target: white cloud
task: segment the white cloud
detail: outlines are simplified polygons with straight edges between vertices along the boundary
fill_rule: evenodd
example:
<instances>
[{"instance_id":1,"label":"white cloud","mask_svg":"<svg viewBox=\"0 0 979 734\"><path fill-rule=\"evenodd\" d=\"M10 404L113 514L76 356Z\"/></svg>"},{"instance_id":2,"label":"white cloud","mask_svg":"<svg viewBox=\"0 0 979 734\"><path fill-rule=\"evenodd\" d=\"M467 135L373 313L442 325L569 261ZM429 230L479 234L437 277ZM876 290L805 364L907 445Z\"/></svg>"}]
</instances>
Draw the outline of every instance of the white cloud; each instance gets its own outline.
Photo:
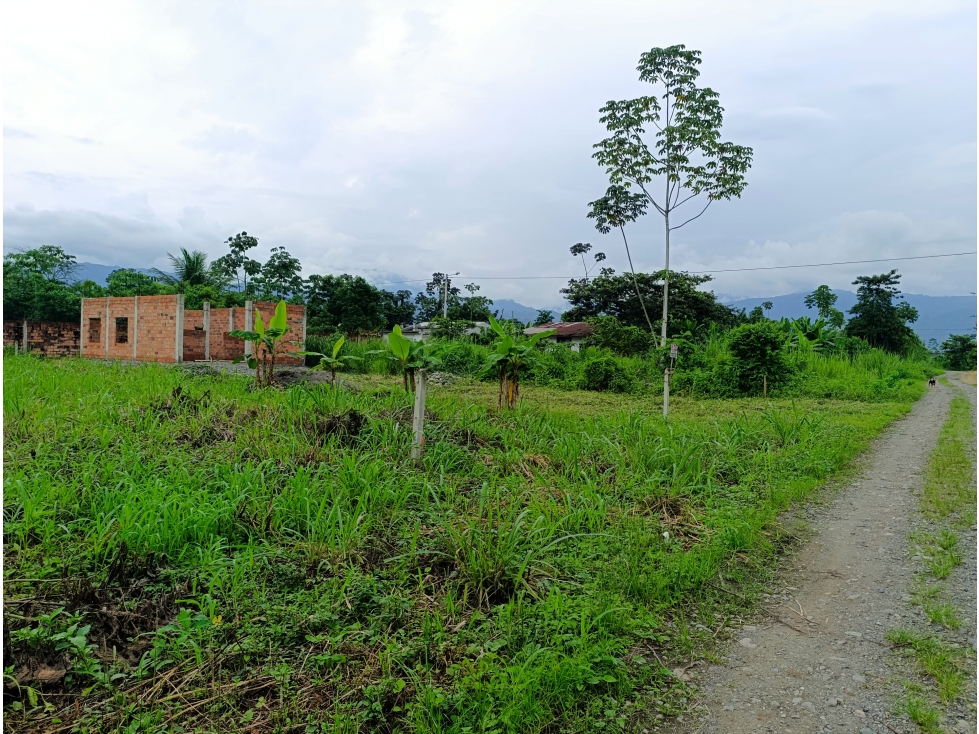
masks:
<instances>
[{"instance_id":1,"label":"white cloud","mask_svg":"<svg viewBox=\"0 0 979 734\"><path fill-rule=\"evenodd\" d=\"M600 242L616 269L626 266L620 242L595 234L584 210L607 183L589 156L603 133L596 110L607 100L646 93L633 71L640 51L681 41L703 51L702 81L718 91L726 111L725 138L755 147L755 161L743 199L720 205L676 235L673 261L678 267L775 264L972 249L976 230L975 131L976 127L975 6L962 0L897 0L722 3L716 0L654 6L643 0L588 2L417 0L395 5L381 1L139 5L113 0L91 6L53 2L17 3L6 10L4 109L5 249L55 240L85 259L120 265L158 262L182 243L219 255L226 237L243 229L260 236L262 250L283 244L313 272L330 269L411 278L450 268L484 276L575 273L567 248L576 241ZM915 261L904 280L937 293L974 291L975 271L946 261ZM827 270L718 275L717 288L748 295L812 284ZM486 281L482 293L553 304L560 281ZM638 266L657 269L662 263L660 224L651 218L629 229ZM846 284L857 271L844 269L832 273L835 285Z\"/></svg>"}]
</instances>

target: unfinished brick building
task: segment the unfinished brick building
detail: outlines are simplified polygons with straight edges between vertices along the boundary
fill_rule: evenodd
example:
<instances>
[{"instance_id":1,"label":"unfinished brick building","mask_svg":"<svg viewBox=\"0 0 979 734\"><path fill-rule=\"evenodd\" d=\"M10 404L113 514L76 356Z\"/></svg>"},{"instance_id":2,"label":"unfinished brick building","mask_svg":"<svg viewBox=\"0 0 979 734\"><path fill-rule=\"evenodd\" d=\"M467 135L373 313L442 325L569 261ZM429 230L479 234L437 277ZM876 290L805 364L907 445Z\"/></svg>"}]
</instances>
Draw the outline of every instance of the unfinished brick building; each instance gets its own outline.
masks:
<instances>
[{"instance_id":1,"label":"unfinished brick building","mask_svg":"<svg viewBox=\"0 0 979 734\"><path fill-rule=\"evenodd\" d=\"M251 344L228 336L229 332L236 329L252 330L255 309L261 314L264 323L268 323L275 311L276 303L247 301L244 308L211 308L206 301L202 310L184 310L184 295L89 298L82 300L80 355L87 358L176 363L196 361L229 360L251 351ZM290 330L284 340L283 351L276 361L282 364L302 364L303 358L295 353L301 351L306 337L305 305L287 305L287 321Z\"/></svg>"}]
</instances>

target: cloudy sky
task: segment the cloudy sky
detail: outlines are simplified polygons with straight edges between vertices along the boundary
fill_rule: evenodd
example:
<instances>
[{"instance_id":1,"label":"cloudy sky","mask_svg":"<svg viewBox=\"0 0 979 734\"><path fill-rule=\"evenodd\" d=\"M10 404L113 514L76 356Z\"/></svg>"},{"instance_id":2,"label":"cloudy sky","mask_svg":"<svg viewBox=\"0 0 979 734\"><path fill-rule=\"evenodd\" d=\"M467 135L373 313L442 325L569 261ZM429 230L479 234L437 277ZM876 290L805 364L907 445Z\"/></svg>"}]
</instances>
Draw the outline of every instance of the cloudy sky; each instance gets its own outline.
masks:
<instances>
[{"instance_id":1,"label":"cloudy sky","mask_svg":"<svg viewBox=\"0 0 979 734\"><path fill-rule=\"evenodd\" d=\"M627 267L620 238L597 233L584 214L608 183L590 154L604 134L597 110L605 101L646 94L634 71L639 55L652 47L682 43L703 53L701 82L719 92L725 112L724 138L754 148L755 160L743 198L715 206L701 219L674 234L673 268L697 271L958 252L976 250L976 6L971 0L869 0L613 1L373 2L67 3L15 0L6 4L4 68L4 251L57 243L83 261L129 266L166 266L165 252L184 246L220 256L226 237L243 229L259 237L262 250L281 245L303 261L306 272L355 272L383 284L446 269L483 284L483 293L535 305L556 305L562 280L507 280L511 276L578 275L568 247L584 240L606 252L613 268ZM855 275L899 267L906 291L939 295L976 291L975 255L889 264L716 274L714 289L728 296L764 296L809 289L821 283L847 288ZM663 267L662 222L650 216L629 229L638 268Z\"/></svg>"}]
</instances>

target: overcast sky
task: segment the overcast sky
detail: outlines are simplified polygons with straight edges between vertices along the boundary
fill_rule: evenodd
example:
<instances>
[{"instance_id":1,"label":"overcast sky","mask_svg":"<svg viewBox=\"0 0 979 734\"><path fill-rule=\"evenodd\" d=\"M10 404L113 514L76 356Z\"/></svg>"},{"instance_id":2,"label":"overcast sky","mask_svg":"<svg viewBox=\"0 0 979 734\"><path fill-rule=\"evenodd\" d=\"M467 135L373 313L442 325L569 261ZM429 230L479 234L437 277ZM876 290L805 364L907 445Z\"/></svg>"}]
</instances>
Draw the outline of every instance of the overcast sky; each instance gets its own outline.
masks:
<instances>
[{"instance_id":1,"label":"overcast sky","mask_svg":"<svg viewBox=\"0 0 979 734\"><path fill-rule=\"evenodd\" d=\"M482 284L482 293L538 306L558 304L561 280L477 280L481 276L580 275L567 248L579 241L592 242L618 271L628 267L620 238L597 233L586 216L588 202L603 194L608 180L591 158L593 144L605 136L596 111L607 101L646 94L635 70L640 53L680 42L703 52L701 83L716 90L726 111L723 138L755 149L744 197L714 206L703 217L674 235L671 266L691 271L959 252L976 250L976 2L918 0L603 2L509 0L444 2L64 3L16 0L5 6L4 99L4 251L57 243L83 261L126 266L167 266L165 253L183 246L220 256L226 237L243 229L259 237L262 254L280 244L302 260L306 273L351 272L381 283L455 270ZM961 295L977 289L974 256L888 264L716 274L714 289L728 296L765 296L810 289L821 283L848 289L855 275L899 268L906 292ZM652 270L663 266L662 220L649 216L629 229L637 268Z\"/></svg>"}]
</instances>

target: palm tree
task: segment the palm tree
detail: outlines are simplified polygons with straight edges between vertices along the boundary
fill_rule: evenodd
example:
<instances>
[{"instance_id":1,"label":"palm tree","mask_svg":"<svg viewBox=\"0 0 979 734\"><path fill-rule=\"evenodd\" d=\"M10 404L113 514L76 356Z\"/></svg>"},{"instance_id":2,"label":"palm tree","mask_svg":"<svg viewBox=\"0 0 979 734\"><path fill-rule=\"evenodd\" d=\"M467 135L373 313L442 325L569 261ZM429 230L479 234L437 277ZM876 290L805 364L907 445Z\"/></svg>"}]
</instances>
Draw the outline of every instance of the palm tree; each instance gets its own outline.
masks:
<instances>
[{"instance_id":1,"label":"palm tree","mask_svg":"<svg viewBox=\"0 0 979 734\"><path fill-rule=\"evenodd\" d=\"M185 248L180 248L180 256L176 256L169 253L166 253L172 264L173 273L169 274L154 268L153 271L161 280L169 285L178 286L213 285L221 288L225 281L214 268L208 265L206 252L197 250L189 251Z\"/></svg>"}]
</instances>

